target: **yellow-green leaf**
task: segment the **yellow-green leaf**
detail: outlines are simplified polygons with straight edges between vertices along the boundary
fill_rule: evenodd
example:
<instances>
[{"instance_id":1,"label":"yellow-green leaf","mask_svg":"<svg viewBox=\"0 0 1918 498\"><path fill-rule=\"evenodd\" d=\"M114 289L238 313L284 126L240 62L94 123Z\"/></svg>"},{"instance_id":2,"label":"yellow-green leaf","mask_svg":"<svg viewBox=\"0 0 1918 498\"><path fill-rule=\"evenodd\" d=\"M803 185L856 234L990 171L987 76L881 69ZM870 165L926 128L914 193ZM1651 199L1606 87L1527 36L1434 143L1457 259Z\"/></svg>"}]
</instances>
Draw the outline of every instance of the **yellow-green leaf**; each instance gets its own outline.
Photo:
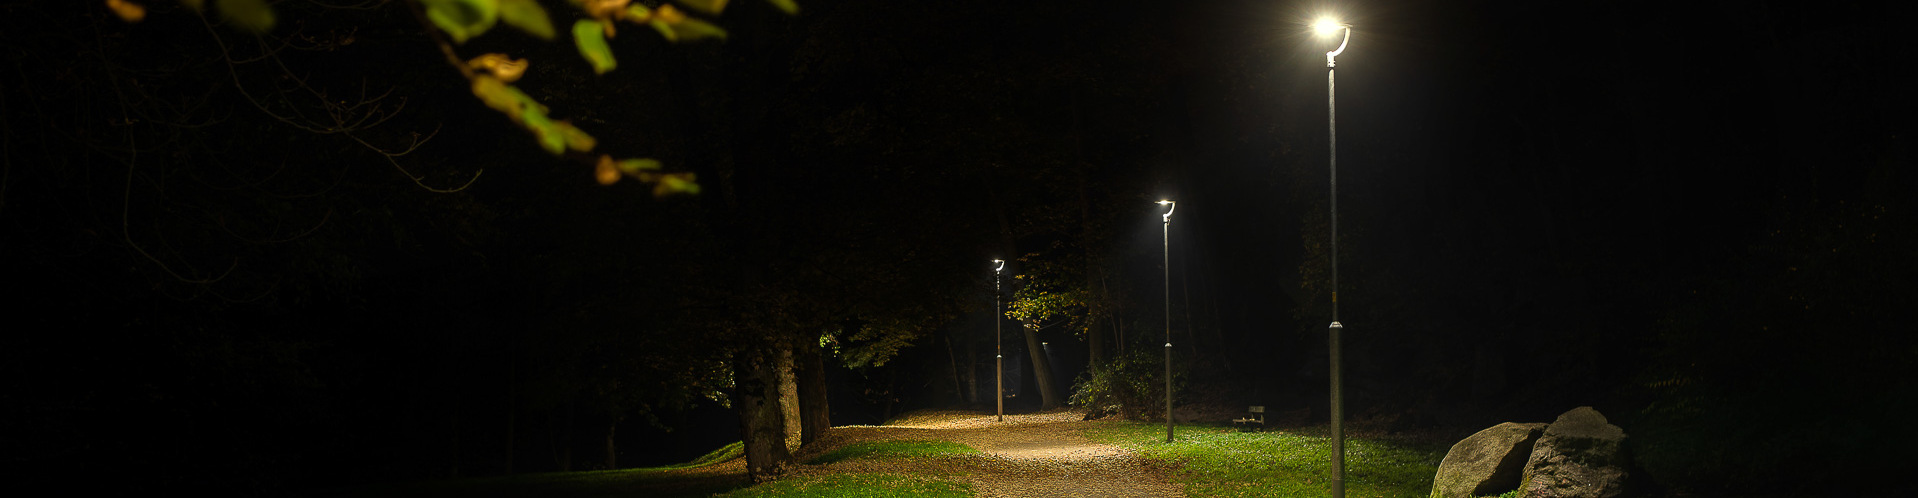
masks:
<instances>
[{"instance_id":1,"label":"yellow-green leaf","mask_svg":"<svg viewBox=\"0 0 1918 498\"><path fill-rule=\"evenodd\" d=\"M708 14L717 15L723 11L729 0L675 0L675 2Z\"/></svg>"},{"instance_id":2,"label":"yellow-green leaf","mask_svg":"<svg viewBox=\"0 0 1918 498\"><path fill-rule=\"evenodd\" d=\"M648 25L654 28L665 39L670 42L678 42L678 37L672 26L662 19L655 18L648 21Z\"/></svg>"},{"instance_id":3,"label":"yellow-green leaf","mask_svg":"<svg viewBox=\"0 0 1918 498\"><path fill-rule=\"evenodd\" d=\"M499 0L499 14L502 21L509 25L529 34L544 40L551 40L555 35L555 29L546 11L534 0Z\"/></svg>"},{"instance_id":4,"label":"yellow-green leaf","mask_svg":"<svg viewBox=\"0 0 1918 498\"><path fill-rule=\"evenodd\" d=\"M130 23L137 23L143 20L146 13L144 5L126 0L106 0L106 6L125 22Z\"/></svg>"},{"instance_id":5,"label":"yellow-green leaf","mask_svg":"<svg viewBox=\"0 0 1918 498\"><path fill-rule=\"evenodd\" d=\"M554 123L554 127L561 133L568 149L580 152L589 152L596 146L596 138L572 125L568 121L562 120Z\"/></svg>"},{"instance_id":6,"label":"yellow-green leaf","mask_svg":"<svg viewBox=\"0 0 1918 498\"><path fill-rule=\"evenodd\" d=\"M266 0L216 0L221 16L244 30L256 33L263 33L269 31L275 23L275 15L271 7L267 5Z\"/></svg>"},{"instance_id":7,"label":"yellow-green leaf","mask_svg":"<svg viewBox=\"0 0 1918 498\"><path fill-rule=\"evenodd\" d=\"M523 126L535 134L542 147L550 153L557 155L562 154L566 148L566 138L553 121L537 108L529 107L522 111L520 115Z\"/></svg>"},{"instance_id":8,"label":"yellow-green leaf","mask_svg":"<svg viewBox=\"0 0 1918 498\"><path fill-rule=\"evenodd\" d=\"M797 15L799 8L794 0L768 0L768 2L775 6L775 7L789 15Z\"/></svg>"},{"instance_id":9,"label":"yellow-green leaf","mask_svg":"<svg viewBox=\"0 0 1918 498\"><path fill-rule=\"evenodd\" d=\"M203 0L180 0L181 3L197 13L203 11Z\"/></svg>"},{"instance_id":10,"label":"yellow-green leaf","mask_svg":"<svg viewBox=\"0 0 1918 498\"><path fill-rule=\"evenodd\" d=\"M470 68L488 73L506 83L511 83L522 77L529 63L524 59L515 60L504 54L498 53L488 53L469 60L467 64Z\"/></svg>"},{"instance_id":11,"label":"yellow-green leaf","mask_svg":"<svg viewBox=\"0 0 1918 498\"><path fill-rule=\"evenodd\" d=\"M626 13L626 19L636 23L643 23L651 20L653 16L652 11L644 5L635 3L628 6Z\"/></svg>"},{"instance_id":12,"label":"yellow-green leaf","mask_svg":"<svg viewBox=\"0 0 1918 498\"><path fill-rule=\"evenodd\" d=\"M603 74L616 68L616 62L604 36L604 26L600 21L590 20L580 20L575 23L572 31L575 39L575 43L581 55L593 65L596 74Z\"/></svg>"},{"instance_id":13,"label":"yellow-green leaf","mask_svg":"<svg viewBox=\"0 0 1918 498\"><path fill-rule=\"evenodd\" d=\"M700 190L699 185L694 182L694 173L684 173L661 175L655 184L653 193L657 198L675 194L698 194Z\"/></svg>"},{"instance_id":14,"label":"yellow-green leaf","mask_svg":"<svg viewBox=\"0 0 1918 498\"><path fill-rule=\"evenodd\" d=\"M644 158L636 158L632 159L621 160L617 164L619 170L629 173L636 173L643 171L657 170L662 167L662 163L656 159Z\"/></svg>"},{"instance_id":15,"label":"yellow-green leaf","mask_svg":"<svg viewBox=\"0 0 1918 498\"><path fill-rule=\"evenodd\" d=\"M686 41L713 38L724 39L728 36L724 30L710 23L694 19L687 19L671 26L676 35L677 41Z\"/></svg>"},{"instance_id":16,"label":"yellow-green leaf","mask_svg":"<svg viewBox=\"0 0 1918 498\"><path fill-rule=\"evenodd\" d=\"M474 78L471 84L472 93L490 108L496 110L514 117L522 106L510 87L498 79L491 76L482 75Z\"/></svg>"},{"instance_id":17,"label":"yellow-green leaf","mask_svg":"<svg viewBox=\"0 0 1918 498\"><path fill-rule=\"evenodd\" d=\"M428 18L436 26L446 33L457 43L462 43L468 39L479 36L489 29L497 22L499 15L499 7L498 0L422 0Z\"/></svg>"}]
</instances>

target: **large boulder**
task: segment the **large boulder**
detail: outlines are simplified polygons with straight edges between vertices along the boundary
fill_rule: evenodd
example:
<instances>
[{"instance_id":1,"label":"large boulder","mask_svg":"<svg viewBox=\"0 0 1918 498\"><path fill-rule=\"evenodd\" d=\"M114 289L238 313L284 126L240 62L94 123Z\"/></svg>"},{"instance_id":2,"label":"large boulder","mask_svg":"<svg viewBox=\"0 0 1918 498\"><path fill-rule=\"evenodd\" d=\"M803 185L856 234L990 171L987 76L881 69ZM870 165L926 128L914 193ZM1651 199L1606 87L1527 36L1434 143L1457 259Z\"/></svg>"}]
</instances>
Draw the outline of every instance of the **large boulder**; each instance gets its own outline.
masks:
<instances>
[{"instance_id":1,"label":"large boulder","mask_svg":"<svg viewBox=\"0 0 1918 498\"><path fill-rule=\"evenodd\" d=\"M1627 495L1626 481L1629 476L1630 456L1626 449L1626 435L1622 429L1609 423L1603 415L1590 407L1579 407L1561 415L1545 429L1543 434L1533 446L1519 488L1521 498L1611 498Z\"/></svg>"},{"instance_id":2,"label":"large boulder","mask_svg":"<svg viewBox=\"0 0 1918 498\"><path fill-rule=\"evenodd\" d=\"M1518 423L1506 422L1478 432L1460 441L1451 447L1439 466L1430 496L1434 498L1470 498L1500 494L1518 488L1528 456L1548 424L1542 423Z\"/></svg>"}]
</instances>

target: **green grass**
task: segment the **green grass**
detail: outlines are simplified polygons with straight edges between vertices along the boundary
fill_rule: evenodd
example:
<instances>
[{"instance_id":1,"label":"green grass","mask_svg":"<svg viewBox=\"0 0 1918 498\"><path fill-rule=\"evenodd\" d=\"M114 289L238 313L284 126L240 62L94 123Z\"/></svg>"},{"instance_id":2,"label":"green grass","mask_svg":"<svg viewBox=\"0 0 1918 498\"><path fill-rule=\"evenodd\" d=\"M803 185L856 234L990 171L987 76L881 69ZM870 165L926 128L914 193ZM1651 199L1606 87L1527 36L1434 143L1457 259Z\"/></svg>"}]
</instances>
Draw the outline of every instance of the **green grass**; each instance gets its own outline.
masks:
<instances>
[{"instance_id":1,"label":"green grass","mask_svg":"<svg viewBox=\"0 0 1918 498\"><path fill-rule=\"evenodd\" d=\"M732 497L799 497L822 496L866 497L906 496L963 497L971 495L970 485L925 476L890 474L843 474L809 477L791 477L752 487L743 474L689 474L669 471L728 461L741 456L742 444L735 442L687 463L648 468L577 472L560 472L418 482L372 486L319 494L323 496L362 497L676 497L703 497L717 495ZM822 455L809 463L826 463L856 459L882 459L977 454L977 450L961 444L934 440L908 440L857 443Z\"/></svg>"},{"instance_id":2,"label":"green grass","mask_svg":"<svg viewBox=\"0 0 1918 498\"><path fill-rule=\"evenodd\" d=\"M373 486L322 495L349 497L605 497L628 496L668 497L703 497L744 487L751 483L742 475L686 475L666 472L657 468L576 472L559 472L417 482Z\"/></svg>"},{"instance_id":3,"label":"green grass","mask_svg":"<svg viewBox=\"0 0 1918 498\"><path fill-rule=\"evenodd\" d=\"M893 440L883 441L860 442L842 447L816 457L805 463L822 464L854 459L874 459L928 457L934 456L979 454L979 450L957 443L938 440Z\"/></svg>"},{"instance_id":4,"label":"green grass","mask_svg":"<svg viewBox=\"0 0 1918 498\"><path fill-rule=\"evenodd\" d=\"M651 468L660 470L669 469L697 467L709 464L725 462L743 456L743 442L736 441L686 463Z\"/></svg>"},{"instance_id":5,"label":"green grass","mask_svg":"<svg viewBox=\"0 0 1918 498\"><path fill-rule=\"evenodd\" d=\"M688 475L664 471L687 468L728 461L742 455L743 444L735 442L686 463L658 467L594 471L542 473L402 483L370 486L321 494L325 496L364 497L601 497L628 496L671 497L704 497L741 488L750 484L742 475Z\"/></svg>"},{"instance_id":6,"label":"green grass","mask_svg":"<svg viewBox=\"0 0 1918 498\"><path fill-rule=\"evenodd\" d=\"M972 490L969 484L908 475L886 474L833 474L813 477L787 478L753 487L740 489L718 496L734 498L783 497L806 497L825 496L855 498L912 496L917 497L945 497L960 498L972 496Z\"/></svg>"},{"instance_id":7,"label":"green grass","mask_svg":"<svg viewBox=\"0 0 1918 498\"><path fill-rule=\"evenodd\" d=\"M1175 427L1175 443L1164 443L1164 425L1127 422L1102 425L1085 433L1095 440L1131 449L1148 459L1169 464L1174 481L1185 484L1189 497L1296 497L1329 495L1331 442L1329 437L1283 432L1238 432L1230 428L1184 425ZM1443 448L1346 437L1345 485L1348 497L1428 497L1437 467L1447 449Z\"/></svg>"}]
</instances>

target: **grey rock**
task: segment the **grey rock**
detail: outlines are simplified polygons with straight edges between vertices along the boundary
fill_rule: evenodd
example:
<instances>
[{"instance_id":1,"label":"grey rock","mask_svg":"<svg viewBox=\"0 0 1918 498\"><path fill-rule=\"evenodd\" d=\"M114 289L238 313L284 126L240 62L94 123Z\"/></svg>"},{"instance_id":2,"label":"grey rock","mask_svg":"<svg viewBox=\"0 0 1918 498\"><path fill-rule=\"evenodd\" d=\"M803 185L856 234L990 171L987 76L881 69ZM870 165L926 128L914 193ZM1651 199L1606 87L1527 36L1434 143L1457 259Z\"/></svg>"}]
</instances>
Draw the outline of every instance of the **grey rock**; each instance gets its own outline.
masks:
<instances>
[{"instance_id":1,"label":"grey rock","mask_svg":"<svg viewBox=\"0 0 1918 498\"><path fill-rule=\"evenodd\" d=\"M1527 459L1534 445L1549 424L1542 423L1517 423L1507 422L1480 431L1454 444L1439 465L1430 496L1434 498L1471 498L1498 494L1518 488Z\"/></svg>"},{"instance_id":2,"label":"grey rock","mask_svg":"<svg viewBox=\"0 0 1918 498\"><path fill-rule=\"evenodd\" d=\"M1545 431L1535 444L1527 461L1519 488L1521 498L1609 498L1625 496L1631 463L1626 446L1627 436L1621 428L1610 424L1604 416L1590 407L1579 407L1560 415Z\"/></svg>"}]
</instances>

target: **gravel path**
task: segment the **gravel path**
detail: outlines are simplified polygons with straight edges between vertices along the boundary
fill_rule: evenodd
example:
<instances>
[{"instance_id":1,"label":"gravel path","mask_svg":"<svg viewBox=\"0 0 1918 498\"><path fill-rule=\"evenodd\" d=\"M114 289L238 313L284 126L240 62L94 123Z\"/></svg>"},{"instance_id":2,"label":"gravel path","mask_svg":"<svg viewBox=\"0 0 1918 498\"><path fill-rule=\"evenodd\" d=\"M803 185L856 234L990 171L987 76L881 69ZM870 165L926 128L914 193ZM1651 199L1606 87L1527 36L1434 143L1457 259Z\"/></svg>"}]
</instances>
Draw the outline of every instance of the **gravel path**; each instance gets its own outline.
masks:
<instances>
[{"instance_id":1,"label":"gravel path","mask_svg":"<svg viewBox=\"0 0 1918 498\"><path fill-rule=\"evenodd\" d=\"M1078 433L1092 422L1081 422L1082 414L1070 410L1009 416L1001 423L994 416L967 412L934 412L917 414L888 426L858 426L836 427L817 448L835 448L855 442L881 440L945 440L964 444L982 451L985 455L887 460L851 460L822 465L801 465L794 473L887 472L928 471L950 474L971 483L978 497L1182 497L1183 486L1169 483L1163 474L1123 448L1093 442ZM802 462L817 452L805 450L799 457Z\"/></svg>"}]
</instances>

